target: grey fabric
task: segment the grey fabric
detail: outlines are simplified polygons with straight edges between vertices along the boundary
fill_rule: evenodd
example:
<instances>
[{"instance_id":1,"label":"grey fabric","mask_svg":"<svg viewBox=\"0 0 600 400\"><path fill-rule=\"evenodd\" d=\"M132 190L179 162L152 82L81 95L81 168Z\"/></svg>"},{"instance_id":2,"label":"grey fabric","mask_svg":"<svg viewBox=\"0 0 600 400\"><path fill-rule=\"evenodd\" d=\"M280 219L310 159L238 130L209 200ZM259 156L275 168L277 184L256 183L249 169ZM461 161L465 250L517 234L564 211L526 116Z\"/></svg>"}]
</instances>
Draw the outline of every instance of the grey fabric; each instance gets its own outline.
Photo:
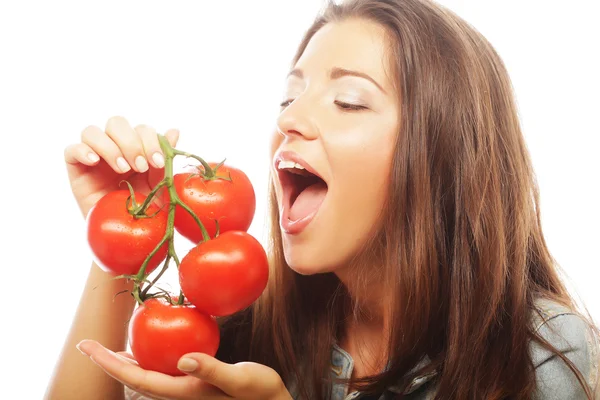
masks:
<instances>
[{"instance_id":1,"label":"grey fabric","mask_svg":"<svg viewBox=\"0 0 600 400\"><path fill-rule=\"evenodd\" d=\"M589 328L581 317L559 305L546 303L545 321L538 327L538 333L555 347L579 369L587 383L593 386L598 380L598 343L594 343ZM562 359L557 355L545 349L537 343L531 343L532 359L536 368L537 391L534 399L555 400L586 399L585 394L576 376Z\"/></svg>"}]
</instances>

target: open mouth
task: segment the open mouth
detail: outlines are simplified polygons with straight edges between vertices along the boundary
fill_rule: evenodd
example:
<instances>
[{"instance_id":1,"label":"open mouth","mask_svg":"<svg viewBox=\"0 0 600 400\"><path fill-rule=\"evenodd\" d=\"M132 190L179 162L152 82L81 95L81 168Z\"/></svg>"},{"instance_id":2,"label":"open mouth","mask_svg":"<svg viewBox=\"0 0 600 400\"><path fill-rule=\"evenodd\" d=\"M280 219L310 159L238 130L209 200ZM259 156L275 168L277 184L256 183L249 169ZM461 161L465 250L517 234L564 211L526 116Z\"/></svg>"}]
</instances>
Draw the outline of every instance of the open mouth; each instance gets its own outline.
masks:
<instances>
[{"instance_id":1,"label":"open mouth","mask_svg":"<svg viewBox=\"0 0 600 400\"><path fill-rule=\"evenodd\" d=\"M287 168L285 169L278 169L279 176L283 191L283 217L288 219L292 222L301 220L315 214L320 207L327 193L328 187L323 179L305 169L293 168Z\"/></svg>"}]
</instances>

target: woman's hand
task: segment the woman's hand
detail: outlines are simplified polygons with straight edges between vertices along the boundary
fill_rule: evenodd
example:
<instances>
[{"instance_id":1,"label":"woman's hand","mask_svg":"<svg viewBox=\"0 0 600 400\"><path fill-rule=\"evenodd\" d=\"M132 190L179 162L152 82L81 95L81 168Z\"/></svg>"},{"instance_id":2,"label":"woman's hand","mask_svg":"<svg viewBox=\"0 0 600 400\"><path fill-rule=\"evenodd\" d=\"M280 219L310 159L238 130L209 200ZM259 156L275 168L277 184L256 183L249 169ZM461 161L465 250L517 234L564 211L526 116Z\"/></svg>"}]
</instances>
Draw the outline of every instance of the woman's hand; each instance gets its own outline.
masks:
<instances>
[{"instance_id":1,"label":"woman's hand","mask_svg":"<svg viewBox=\"0 0 600 400\"><path fill-rule=\"evenodd\" d=\"M133 390L153 399L186 400L191 399L214 400L230 399L265 400L288 400L292 398L277 372L267 366L250 362L243 362L235 364L224 363L208 355L200 353L189 353L180 359L178 366L187 376L174 377L153 371L143 370L130 354L123 352L115 353L107 349L95 341L85 340L78 345L79 350L90 358L109 375Z\"/></svg>"},{"instance_id":2,"label":"woman's hand","mask_svg":"<svg viewBox=\"0 0 600 400\"><path fill-rule=\"evenodd\" d=\"M98 200L108 193L119 189L126 190L127 186L119 184L123 180L128 180L132 185L134 190L147 195L156 184L164 177L164 157L159 142L156 130L148 125L140 125L132 128L127 120L119 115L108 119L105 129L94 126L89 126L81 132L81 142L70 145L64 150L64 156L71 188L80 209L85 219L89 211ZM174 148L180 135L177 130L172 129L166 132L164 136ZM160 206L159 196L156 203Z\"/></svg>"}]
</instances>

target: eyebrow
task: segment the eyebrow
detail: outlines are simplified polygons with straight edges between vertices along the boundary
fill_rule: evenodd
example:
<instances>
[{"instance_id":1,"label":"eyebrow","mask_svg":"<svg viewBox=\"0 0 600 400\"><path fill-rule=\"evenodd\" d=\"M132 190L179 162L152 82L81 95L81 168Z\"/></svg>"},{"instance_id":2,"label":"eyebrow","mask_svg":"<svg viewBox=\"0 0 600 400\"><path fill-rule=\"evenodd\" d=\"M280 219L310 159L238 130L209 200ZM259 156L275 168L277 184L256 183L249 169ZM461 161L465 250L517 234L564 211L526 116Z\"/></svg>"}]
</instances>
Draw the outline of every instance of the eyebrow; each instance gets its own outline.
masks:
<instances>
[{"instance_id":1,"label":"eyebrow","mask_svg":"<svg viewBox=\"0 0 600 400\"><path fill-rule=\"evenodd\" d=\"M367 74L362 72L346 69L338 67L333 67L330 73L330 79L334 80L340 78L344 76L353 76L363 78L371 82L384 93L387 94L387 93L380 84ZM304 79L303 71L299 69L292 69L286 77L295 76L301 79Z\"/></svg>"}]
</instances>

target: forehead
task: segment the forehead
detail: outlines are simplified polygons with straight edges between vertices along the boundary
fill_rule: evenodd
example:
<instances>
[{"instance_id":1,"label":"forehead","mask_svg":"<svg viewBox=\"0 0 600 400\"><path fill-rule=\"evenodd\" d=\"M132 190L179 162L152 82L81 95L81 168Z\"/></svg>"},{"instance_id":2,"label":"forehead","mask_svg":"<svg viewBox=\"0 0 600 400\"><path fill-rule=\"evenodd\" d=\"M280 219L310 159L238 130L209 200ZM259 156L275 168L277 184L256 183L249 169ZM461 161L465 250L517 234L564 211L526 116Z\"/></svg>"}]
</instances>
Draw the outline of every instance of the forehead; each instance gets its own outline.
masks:
<instances>
[{"instance_id":1,"label":"forehead","mask_svg":"<svg viewBox=\"0 0 600 400\"><path fill-rule=\"evenodd\" d=\"M331 22L322 27L312 38L295 67L304 71L306 75L319 74L336 67L363 72L369 75L382 85L386 89L392 86L388 51L389 43L387 32L383 26L374 22L363 19L349 19L339 22Z\"/></svg>"}]
</instances>

